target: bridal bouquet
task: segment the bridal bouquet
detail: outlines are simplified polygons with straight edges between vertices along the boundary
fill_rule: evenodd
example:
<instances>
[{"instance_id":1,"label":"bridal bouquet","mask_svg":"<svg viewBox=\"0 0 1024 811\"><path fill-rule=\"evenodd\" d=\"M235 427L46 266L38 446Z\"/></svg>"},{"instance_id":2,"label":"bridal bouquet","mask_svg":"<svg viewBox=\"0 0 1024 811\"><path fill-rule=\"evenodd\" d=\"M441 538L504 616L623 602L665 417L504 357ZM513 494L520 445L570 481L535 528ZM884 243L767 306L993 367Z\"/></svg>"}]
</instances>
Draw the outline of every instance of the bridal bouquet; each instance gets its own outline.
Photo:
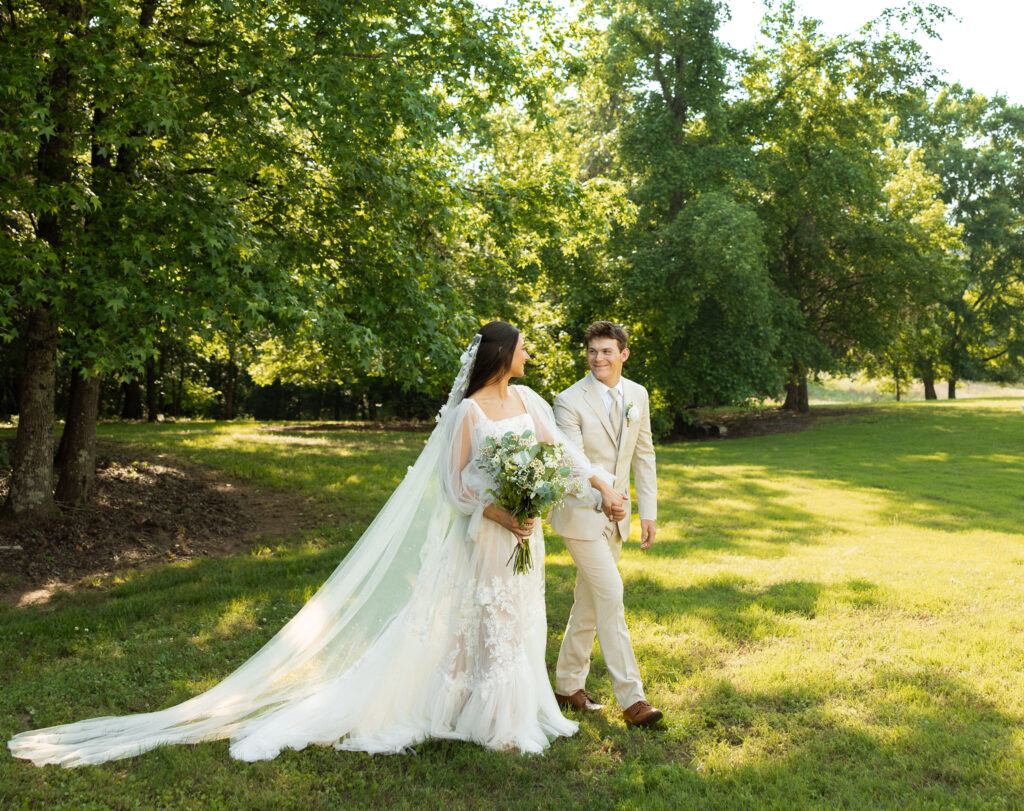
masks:
<instances>
[{"instance_id":1,"label":"bridal bouquet","mask_svg":"<svg viewBox=\"0 0 1024 811\"><path fill-rule=\"evenodd\" d=\"M562 446L534 440L532 431L528 430L520 434L510 431L498 440L488 437L480 452L477 464L495 479L496 487L488 491L494 498L497 505L507 510L519 521L540 517L562 502L566 494L580 492L580 481L571 478L571 469ZM522 574L532 569L533 564L528 537L516 546L510 559L515 574Z\"/></svg>"}]
</instances>

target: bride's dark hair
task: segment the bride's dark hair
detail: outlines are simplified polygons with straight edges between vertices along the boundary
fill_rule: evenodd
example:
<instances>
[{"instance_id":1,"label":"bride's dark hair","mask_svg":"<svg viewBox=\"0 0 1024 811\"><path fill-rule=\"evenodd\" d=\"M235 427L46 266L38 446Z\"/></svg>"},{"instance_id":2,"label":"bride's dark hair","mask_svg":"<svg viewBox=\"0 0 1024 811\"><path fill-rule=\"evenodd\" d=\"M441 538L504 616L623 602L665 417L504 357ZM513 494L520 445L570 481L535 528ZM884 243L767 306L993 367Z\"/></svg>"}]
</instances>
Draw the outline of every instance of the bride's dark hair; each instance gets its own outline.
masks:
<instances>
[{"instance_id":1,"label":"bride's dark hair","mask_svg":"<svg viewBox=\"0 0 1024 811\"><path fill-rule=\"evenodd\" d=\"M489 383L500 378L510 370L519 338L519 330L510 324L500 321L494 321L483 326L478 333L481 338L464 397L468 397Z\"/></svg>"}]
</instances>

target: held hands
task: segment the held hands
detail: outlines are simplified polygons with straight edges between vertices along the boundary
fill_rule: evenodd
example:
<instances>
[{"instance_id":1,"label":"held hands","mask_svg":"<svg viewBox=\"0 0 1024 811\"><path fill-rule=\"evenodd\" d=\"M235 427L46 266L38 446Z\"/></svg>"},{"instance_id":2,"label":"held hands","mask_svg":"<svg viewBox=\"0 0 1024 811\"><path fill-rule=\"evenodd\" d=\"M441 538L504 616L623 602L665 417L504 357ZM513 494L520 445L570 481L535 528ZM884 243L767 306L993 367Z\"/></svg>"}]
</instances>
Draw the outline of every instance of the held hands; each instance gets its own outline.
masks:
<instances>
[{"instance_id":1,"label":"held hands","mask_svg":"<svg viewBox=\"0 0 1024 811\"><path fill-rule=\"evenodd\" d=\"M627 516L630 508L627 495L616 491L609 486L605 485L599 487L602 497L601 509L609 520L618 522ZM655 540L656 532L656 524L654 520L646 519L641 519L641 541L640 548L645 551L652 546Z\"/></svg>"},{"instance_id":2,"label":"held hands","mask_svg":"<svg viewBox=\"0 0 1024 811\"><path fill-rule=\"evenodd\" d=\"M602 496L602 502L601 509L609 520L617 522L623 519L628 515L629 505L628 499L626 495L615 490L606 485L599 488Z\"/></svg>"}]
</instances>

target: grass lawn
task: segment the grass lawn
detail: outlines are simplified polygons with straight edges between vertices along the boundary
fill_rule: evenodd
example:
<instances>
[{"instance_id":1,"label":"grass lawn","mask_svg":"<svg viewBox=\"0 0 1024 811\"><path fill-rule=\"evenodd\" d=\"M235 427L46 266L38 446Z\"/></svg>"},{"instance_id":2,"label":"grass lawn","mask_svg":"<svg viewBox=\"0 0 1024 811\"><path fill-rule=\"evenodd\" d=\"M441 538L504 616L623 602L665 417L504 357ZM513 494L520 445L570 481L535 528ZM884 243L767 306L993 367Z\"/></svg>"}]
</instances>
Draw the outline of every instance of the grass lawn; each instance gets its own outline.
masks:
<instances>
[{"instance_id":1,"label":"grass lawn","mask_svg":"<svg viewBox=\"0 0 1024 811\"><path fill-rule=\"evenodd\" d=\"M556 741L543 757L498 754L455 742L427 742L414 755L374 757L313 747L265 763L245 764L230 760L225 742L161 749L130 760L74 770L40 769L0 754L0 806L18 808L337 808L342 807L845 808L1024 808L1024 417L1017 399L872 405L802 433L659 447L660 501L659 544L644 554L633 543L623 553L627 616L650 700L668 713L664 729L628 730L613 707L584 719L577 737ZM324 526L232 559L193 561L122 574L36 608L0 608L0 739L30 727L165 707L211 686L259 648L332 571L423 446L425 435L348 431L291 434L252 424L105 425L100 436L153 447L323 501ZM552 669L571 601L574 567L559 540L551 538L547 557L549 662ZM597 655L590 687L614 705L606 672Z\"/></svg>"}]
</instances>

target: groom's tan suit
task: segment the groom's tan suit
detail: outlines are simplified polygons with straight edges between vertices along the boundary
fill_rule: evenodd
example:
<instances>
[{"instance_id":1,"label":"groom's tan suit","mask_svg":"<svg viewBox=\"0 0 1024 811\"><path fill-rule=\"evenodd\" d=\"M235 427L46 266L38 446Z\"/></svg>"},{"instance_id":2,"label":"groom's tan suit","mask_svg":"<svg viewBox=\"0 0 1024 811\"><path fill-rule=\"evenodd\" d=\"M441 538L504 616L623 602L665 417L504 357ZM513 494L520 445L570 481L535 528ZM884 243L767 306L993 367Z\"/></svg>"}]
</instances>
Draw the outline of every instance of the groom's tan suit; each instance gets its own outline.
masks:
<instances>
[{"instance_id":1,"label":"groom's tan suit","mask_svg":"<svg viewBox=\"0 0 1024 811\"><path fill-rule=\"evenodd\" d=\"M596 490L570 499L550 517L551 528L563 537L578 569L572 610L558 657L555 692L567 696L585 687L596 632L618 702L624 709L645 698L640 676L624 616L623 585L617 564L624 539L629 537L630 512L619 522L611 522L601 510L600 495ZM605 395L607 388L590 374L555 397L554 410L557 425L591 462L614 474L614 489L629 494L632 468L640 519L656 520L657 492L655 457L651 435L649 397L645 387L621 377L620 423L613 425Z\"/></svg>"}]
</instances>

